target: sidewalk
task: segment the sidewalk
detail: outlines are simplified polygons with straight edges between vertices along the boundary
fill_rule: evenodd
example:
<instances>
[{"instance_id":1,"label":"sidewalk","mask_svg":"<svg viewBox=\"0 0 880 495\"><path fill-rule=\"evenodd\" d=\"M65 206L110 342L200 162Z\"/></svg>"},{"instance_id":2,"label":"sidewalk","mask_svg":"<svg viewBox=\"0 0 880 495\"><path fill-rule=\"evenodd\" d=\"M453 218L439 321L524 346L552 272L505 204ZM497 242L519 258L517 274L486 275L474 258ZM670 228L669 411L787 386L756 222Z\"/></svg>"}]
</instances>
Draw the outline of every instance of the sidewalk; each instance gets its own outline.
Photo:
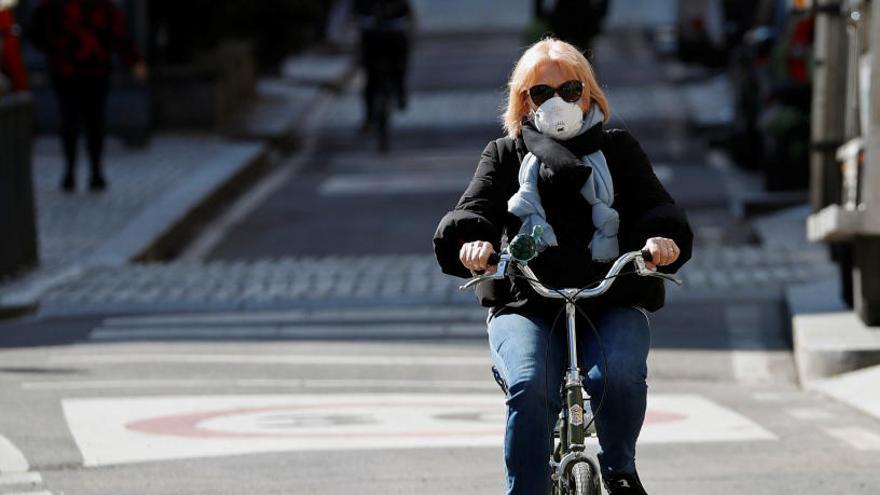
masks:
<instances>
[{"instance_id":1,"label":"sidewalk","mask_svg":"<svg viewBox=\"0 0 880 495\"><path fill-rule=\"evenodd\" d=\"M803 388L820 392L872 415L880 420L880 404L875 394L865 392L877 389L880 372L880 328L866 326L842 300L838 267L830 259L826 244L806 241L806 219L810 212L809 206L804 205L754 219L752 224L763 245L771 248L784 250L797 249L811 255L815 277L787 285L785 292L785 304L790 317L794 358L799 382Z\"/></svg>"},{"instance_id":2,"label":"sidewalk","mask_svg":"<svg viewBox=\"0 0 880 495\"><path fill-rule=\"evenodd\" d=\"M108 140L105 156L108 189L99 195L86 191L88 166L83 152L80 158L78 193L68 195L60 191L59 182L64 167L59 140L54 136L41 136L35 141L33 168L40 265L19 277L0 281L0 318L35 312L45 293L60 284L71 283L94 267L121 267L132 261L161 259L178 250L202 221L274 164L281 152L289 151L296 143L301 124L310 107L328 94L323 88L341 84L353 74L352 57L335 55L335 70L323 70L319 78L308 81L265 79L258 84L257 95L248 110L235 118L232 125L220 133L196 132L162 132L155 134L146 148L125 148L118 141ZM314 73L313 65L327 66L320 56L304 55L292 59L287 65L307 73Z\"/></svg>"}]
</instances>

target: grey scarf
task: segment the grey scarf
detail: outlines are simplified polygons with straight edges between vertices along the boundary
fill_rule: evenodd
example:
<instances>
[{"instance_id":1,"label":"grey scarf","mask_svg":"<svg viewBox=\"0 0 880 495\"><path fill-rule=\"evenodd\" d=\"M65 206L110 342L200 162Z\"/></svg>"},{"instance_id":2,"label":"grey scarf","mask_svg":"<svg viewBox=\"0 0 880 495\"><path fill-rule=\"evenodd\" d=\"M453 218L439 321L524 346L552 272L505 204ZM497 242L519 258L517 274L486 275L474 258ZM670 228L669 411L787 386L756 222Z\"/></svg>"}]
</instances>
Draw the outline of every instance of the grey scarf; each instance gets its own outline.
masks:
<instances>
[{"instance_id":1,"label":"grey scarf","mask_svg":"<svg viewBox=\"0 0 880 495\"><path fill-rule=\"evenodd\" d=\"M600 150L581 157L583 165L593 169L580 192L592 207L592 220L595 231L589 247L593 260L601 262L611 261L619 256L618 238L619 222L618 212L612 207L614 191L611 175L605 158ZM543 228L543 242L549 246L557 246L558 242L555 233L547 221L538 190L538 180L541 163L537 156L530 152L524 158L521 164L518 177L520 188L508 201L508 210L523 221L519 234L530 234L534 226L538 225ZM579 135L583 133L604 120L604 114L594 105L584 118Z\"/></svg>"}]
</instances>

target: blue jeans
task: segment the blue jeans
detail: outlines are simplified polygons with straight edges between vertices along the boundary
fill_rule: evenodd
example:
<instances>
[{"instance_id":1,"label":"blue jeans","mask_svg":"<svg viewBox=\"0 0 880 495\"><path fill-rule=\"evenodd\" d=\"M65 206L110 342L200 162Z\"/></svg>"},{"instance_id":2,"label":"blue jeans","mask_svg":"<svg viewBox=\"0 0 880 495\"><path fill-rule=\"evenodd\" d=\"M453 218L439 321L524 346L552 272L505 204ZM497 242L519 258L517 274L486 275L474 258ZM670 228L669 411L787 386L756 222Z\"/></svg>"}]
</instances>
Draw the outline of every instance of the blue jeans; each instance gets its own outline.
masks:
<instances>
[{"instance_id":1,"label":"blue jeans","mask_svg":"<svg viewBox=\"0 0 880 495\"><path fill-rule=\"evenodd\" d=\"M549 456L552 448L552 429L561 408L559 388L568 362L567 337L564 314L560 318L550 340L552 319L527 313L502 312L490 319L488 328L490 347L494 370L507 396L507 424L504 445L508 495L548 493L550 478ZM600 446L598 455L603 476L635 472L635 446L645 417L647 389L647 357L650 345L650 330L647 315L635 307L615 306L593 315L592 320L600 336L607 358L607 397L595 423ZM602 397L604 368L596 337L582 318L577 317L578 367L585 373L584 387L591 398L592 410L596 410Z\"/></svg>"}]
</instances>

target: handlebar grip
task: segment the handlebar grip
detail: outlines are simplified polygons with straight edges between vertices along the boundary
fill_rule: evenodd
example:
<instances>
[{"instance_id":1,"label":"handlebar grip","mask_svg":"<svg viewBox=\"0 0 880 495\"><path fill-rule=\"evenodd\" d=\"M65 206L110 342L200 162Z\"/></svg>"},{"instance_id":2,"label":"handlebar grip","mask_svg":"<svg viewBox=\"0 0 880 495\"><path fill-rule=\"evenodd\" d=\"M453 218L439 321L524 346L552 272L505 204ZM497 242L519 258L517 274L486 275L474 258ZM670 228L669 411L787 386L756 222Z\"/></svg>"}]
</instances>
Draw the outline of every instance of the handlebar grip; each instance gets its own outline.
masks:
<instances>
[{"instance_id":1,"label":"handlebar grip","mask_svg":"<svg viewBox=\"0 0 880 495\"><path fill-rule=\"evenodd\" d=\"M491 253L487 261L489 265L497 265L500 261L500 256L496 253ZM474 273L478 275L482 275L486 272L483 270L475 270Z\"/></svg>"},{"instance_id":2,"label":"handlebar grip","mask_svg":"<svg viewBox=\"0 0 880 495\"><path fill-rule=\"evenodd\" d=\"M652 262L652 255L650 251L644 248L641 252L644 261L648 262Z\"/></svg>"}]
</instances>

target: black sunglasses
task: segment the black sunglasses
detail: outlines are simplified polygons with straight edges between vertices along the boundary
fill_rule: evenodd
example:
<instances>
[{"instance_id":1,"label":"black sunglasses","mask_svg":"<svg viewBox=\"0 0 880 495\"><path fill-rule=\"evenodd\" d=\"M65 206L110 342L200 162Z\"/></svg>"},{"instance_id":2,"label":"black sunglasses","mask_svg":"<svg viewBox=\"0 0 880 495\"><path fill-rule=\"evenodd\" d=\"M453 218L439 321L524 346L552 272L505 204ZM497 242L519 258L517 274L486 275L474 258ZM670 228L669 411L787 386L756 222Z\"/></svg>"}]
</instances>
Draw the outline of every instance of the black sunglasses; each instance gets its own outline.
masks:
<instances>
[{"instance_id":1,"label":"black sunglasses","mask_svg":"<svg viewBox=\"0 0 880 495\"><path fill-rule=\"evenodd\" d=\"M557 93L565 102L574 102L579 100L583 93L583 82L576 80L570 80L561 84L557 89L545 84L541 84L530 87L528 91L530 97L536 106L540 106L545 102L553 97Z\"/></svg>"}]
</instances>

